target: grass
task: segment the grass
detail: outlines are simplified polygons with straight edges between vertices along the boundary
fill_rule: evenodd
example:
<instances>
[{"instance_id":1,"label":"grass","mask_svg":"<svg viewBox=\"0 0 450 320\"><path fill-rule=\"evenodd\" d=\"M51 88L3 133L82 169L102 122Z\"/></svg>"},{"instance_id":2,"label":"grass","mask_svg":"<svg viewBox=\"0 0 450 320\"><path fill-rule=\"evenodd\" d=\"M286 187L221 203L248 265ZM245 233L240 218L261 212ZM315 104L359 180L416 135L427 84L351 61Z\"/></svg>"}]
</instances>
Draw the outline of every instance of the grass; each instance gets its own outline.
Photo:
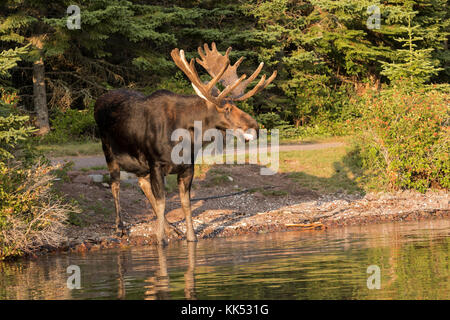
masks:
<instances>
[{"instance_id":1,"label":"grass","mask_svg":"<svg viewBox=\"0 0 450 320\"><path fill-rule=\"evenodd\" d=\"M369 188L360 179L363 173L360 167L357 154L347 145L337 147L315 150L284 151L279 153L279 165L278 174L284 174L279 178L282 180L288 178L306 188L322 193L346 192L349 193L363 193ZM217 166L207 165L197 165L202 173L195 176L200 178L206 176L207 174L212 176L210 185L217 185L229 182L228 175L221 171ZM281 196L286 194L272 194L272 191L264 190L263 194L270 196ZM343 138L341 141L345 142L350 138ZM246 160L249 158L247 153Z\"/></svg>"},{"instance_id":2,"label":"grass","mask_svg":"<svg viewBox=\"0 0 450 320\"><path fill-rule=\"evenodd\" d=\"M90 155L102 155L103 153L100 140L96 140L94 141L90 140L90 141L72 143L54 144L38 144L36 147L38 151L40 151L49 157L77 156ZM295 139L286 139L280 140L280 145L293 144L304 144L321 143L340 142L344 142L348 140L348 137L331 137L317 136L308 137ZM269 140L270 142L270 135Z\"/></svg>"},{"instance_id":3,"label":"grass","mask_svg":"<svg viewBox=\"0 0 450 320\"><path fill-rule=\"evenodd\" d=\"M370 188L360 178L363 173L359 163L360 161L356 152L347 144L338 147L315 150L283 151L279 153L279 165L278 174L284 174L278 178L282 180L287 178L303 187L322 193L333 193L337 192L358 193L363 193ZM200 173L196 174L197 178L205 177L207 174L212 176L210 183L211 185L229 183L226 172L221 171L219 166L205 165L197 165L196 170L199 169ZM340 137L336 138L323 140L320 142L349 142L351 137ZM267 196L282 196L286 194L278 191L264 190L260 192ZM248 160L248 153L245 158Z\"/></svg>"},{"instance_id":4,"label":"grass","mask_svg":"<svg viewBox=\"0 0 450 320\"><path fill-rule=\"evenodd\" d=\"M98 213L102 214L105 217L107 217L113 214L114 210L114 208L110 206L105 205L105 203L98 201L95 202L95 203L87 205L86 208L87 209L92 211L97 214Z\"/></svg>"},{"instance_id":5,"label":"grass","mask_svg":"<svg viewBox=\"0 0 450 320\"><path fill-rule=\"evenodd\" d=\"M37 150L40 151L49 157L75 156L90 155L101 155L103 151L102 150L101 143L98 141L88 141L86 142L75 143L59 144L41 144L36 146Z\"/></svg>"},{"instance_id":6,"label":"grass","mask_svg":"<svg viewBox=\"0 0 450 320\"><path fill-rule=\"evenodd\" d=\"M291 139L286 138L279 141L280 145L301 144L307 144L324 143L343 142L347 142L352 138L348 136L312 136L310 137L305 137L301 138Z\"/></svg>"},{"instance_id":7,"label":"grass","mask_svg":"<svg viewBox=\"0 0 450 320\"><path fill-rule=\"evenodd\" d=\"M289 178L307 188L321 192L334 192L338 191L355 192L362 192L364 187L358 178L362 173L357 164L357 161L348 146L342 146L340 147L323 149L321 150L309 150L280 152L280 164L279 173L286 173ZM66 156L97 155L102 155L101 144L99 141L89 141L82 143L59 144L49 145L40 145L36 147L50 157ZM201 178L208 174L215 173L211 184L220 184L230 182L224 172L219 172L217 166L206 164L198 164L195 169L195 178ZM339 137L328 137L315 136L293 140L282 140L279 144L310 144L314 143L349 142L352 138L347 136ZM169 175L167 179L166 188L169 193L177 190L177 183L175 175ZM96 170L105 170L104 165L82 169L83 171Z\"/></svg>"},{"instance_id":8,"label":"grass","mask_svg":"<svg viewBox=\"0 0 450 320\"><path fill-rule=\"evenodd\" d=\"M289 178L299 183L303 186L319 192L330 192L345 191L351 193L364 191L364 185L357 179L363 174L358 164L358 156L347 146L317 150L292 151L280 153L280 165L279 172L286 173Z\"/></svg>"},{"instance_id":9,"label":"grass","mask_svg":"<svg viewBox=\"0 0 450 320\"><path fill-rule=\"evenodd\" d=\"M70 212L69 211L67 220L69 224L74 225L80 227L84 227L88 225L87 221L85 221L81 215L81 214L73 212Z\"/></svg>"},{"instance_id":10,"label":"grass","mask_svg":"<svg viewBox=\"0 0 450 320\"><path fill-rule=\"evenodd\" d=\"M82 168L81 169L82 172L97 171L104 170L108 170L107 166L94 166L90 167Z\"/></svg>"},{"instance_id":11,"label":"grass","mask_svg":"<svg viewBox=\"0 0 450 320\"><path fill-rule=\"evenodd\" d=\"M210 180L210 182L206 185L210 187L213 186L217 186L224 185L231 182L230 177L229 175L223 174L215 174Z\"/></svg>"}]
</instances>

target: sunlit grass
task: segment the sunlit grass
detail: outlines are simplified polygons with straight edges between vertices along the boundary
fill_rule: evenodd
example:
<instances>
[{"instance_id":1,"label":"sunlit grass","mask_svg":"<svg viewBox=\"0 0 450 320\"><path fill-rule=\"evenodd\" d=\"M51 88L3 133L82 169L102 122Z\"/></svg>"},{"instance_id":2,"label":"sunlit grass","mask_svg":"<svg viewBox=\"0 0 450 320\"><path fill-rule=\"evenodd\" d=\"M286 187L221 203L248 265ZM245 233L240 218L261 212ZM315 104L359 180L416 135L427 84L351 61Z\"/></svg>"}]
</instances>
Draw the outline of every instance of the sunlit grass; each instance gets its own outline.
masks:
<instances>
[{"instance_id":1,"label":"sunlit grass","mask_svg":"<svg viewBox=\"0 0 450 320\"><path fill-rule=\"evenodd\" d=\"M42 151L46 155L50 157L75 156L90 155L101 155L103 154L101 145L101 141L86 141L84 142L71 143L55 144L41 144L36 146L37 150ZM288 139L280 140L280 145L293 144L305 144L322 143L345 142L349 141L349 137L322 137L318 136L316 137L307 137L299 139ZM268 140L270 146L270 137L269 135Z\"/></svg>"},{"instance_id":2,"label":"sunlit grass","mask_svg":"<svg viewBox=\"0 0 450 320\"><path fill-rule=\"evenodd\" d=\"M362 174L362 170L359 165L357 155L349 145L316 150L310 150L288 151L279 153L279 166L277 174L285 174L279 179L289 179L297 183L302 187L324 193L343 192L353 193L356 192L364 192L366 186L358 179ZM208 175L216 174L216 172L221 165L215 165L197 164L195 178L203 178ZM249 155L246 154L246 162L248 165ZM269 151L267 159L271 159L271 155Z\"/></svg>"},{"instance_id":3,"label":"sunlit grass","mask_svg":"<svg viewBox=\"0 0 450 320\"><path fill-rule=\"evenodd\" d=\"M59 144L52 144L38 145L36 146L37 150L43 152L46 156L51 157L73 156L90 155L102 155L102 149L100 141L90 141L88 142L75 143Z\"/></svg>"},{"instance_id":4,"label":"sunlit grass","mask_svg":"<svg viewBox=\"0 0 450 320\"><path fill-rule=\"evenodd\" d=\"M294 151L280 153L280 167L279 172L288 173L288 177L294 180L300 184L313 190L324 192L335 192L339 191L354 192L363 192L364 186L358 181L358 177L362 174L362 170L358 167L356 156L348 146L316 150Z\"/></svg>"},{"instance_id":5,"label":"sunlit grass","mask_svg":"<svg viewBox=\"0 0 450 320\"><path fill-rule=\"evenodd\" d=\"M304 138L296 143L302 144L344 142L346 145L338 147L315 150L306 150L279 152L279 165L278 174L285 173L287 177L302 186L320 192L334 192L338 191L355 192L360 192L365 188L357 179L361 174L361 170L358 166L347 143L352 138L348 137L336 137L316 138L313 137L309 138ZM56 145L42 145L38 146L38 150L40 150L50 157L67 156L96 155L102 155L101 142L90 142ZM203 179L208 174L211 168L217 169L221 165L205 164L196 164L195 173L195 178ZM166 187L169 192L176 190L177 186L176 176L169 175L167 179ZM247 163L250 155L249 154L244 155ZM225 162L227 156L223 155L223 161ZM106 169L103 167L94 169ZM267 157L270 159L270 152ZM88 168L92 170L95 168Z\"/></svg>"}]
</instances>

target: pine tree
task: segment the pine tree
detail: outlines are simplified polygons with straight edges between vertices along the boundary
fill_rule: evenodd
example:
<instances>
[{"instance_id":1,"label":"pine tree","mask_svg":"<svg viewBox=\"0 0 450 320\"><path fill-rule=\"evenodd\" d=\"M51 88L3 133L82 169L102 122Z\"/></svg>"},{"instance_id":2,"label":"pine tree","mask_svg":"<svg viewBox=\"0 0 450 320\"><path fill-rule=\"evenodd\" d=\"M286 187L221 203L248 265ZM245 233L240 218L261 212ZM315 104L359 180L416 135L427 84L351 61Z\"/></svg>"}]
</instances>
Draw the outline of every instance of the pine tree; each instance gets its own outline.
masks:
<instances>
[{"instance_id":1,"label":"pine tree","mask_svg":"<svg viewBox=\"0 0 450 320\"><path fill-rule=\"evenodd\" d=\"M61 3L54 3L50 5L45 1L39 0L34 1L26 0L8 0L1 5L2 13L0 16L0 40L4 43L15 43L21 45L31 45L32 49L27 57L33 62L33 73L32 77L33 89L33 103L36 114L37 125L39 129L39 134L46 134L50 129L48 115L46 86L45 79L45 58L44 47L47 39L51 31L42 20L51 10L61 5Z\"/></svg>"},{"instance_id":2,"label":"pine tree","mask_svg":"<svg viewBox=\"0 0 450 320\"><path fill-rule=\"evenodd\" d=\"M17 48L7 50L0 52L0 84L6 85L5 79L11 78L9 71L15 67L16 67L18 62L22 60L21 56L25 56L28 52L28 47L15 47Z\"/></svg>"},{"instance_id":3,"label":"pine tree","mask_svg":"<svg viewBox=\"0 0 450 320\"><path fill-rule=\"evenodd\" d=\"M406 21L407 25L401 28L403 30L407 33L407 37L397 38L395 39L402 44L403 49L397 49L393 54L392 63L382 62L383 70L381 73L386 76L392 81L408 78L412 83L422 84L428 81L432 76L437 74L442 68L437 68L438 61L432 59L431 53L433 52L434 48L424 48L418 49L417 42L425 39L415 35L420 28L420 24L412 25L413 17L419 12L411 11L409 12L402 12L401 15Z\"/></svg>"},{"instance_id":4,"label":"pine tree","mask_svg":"<svg viewBox=\"0 0 450 320\"><path fill-rule=\"evenodd\" d=\"M277 102L284 107L277 110L289 119L299 124L324 114L336 114L340 109L335 107L339 95L344 96L352 92L345 88L350 85L358 91L368 87L379 89L384 78L383 67L387 64L408 58L404 54L409 54L417 63L411 65L423 82L429 81L434 73L434 80L447 81L445 76L450 70L449 63L445 64L449 54L444 50L448 31L449 20L446 0L418 1L408 0L382 1L377 2L362 0L337 1L331 0L306 0L302 1L286 0L253 0L243 5L247 14L256 19L254 34L259 41L257 50L261 58L272 63L277 63L280 70L276 84L289 99ZM406 51L396 39L405 37L404 12L416 11L415 21L420 27L414 28L411 48ZM378 7L381 14L379 28L369 27L368 22L372 13L367 9L374 5ZM439 62L444 69L436 68ZM440 75L435 72L441 70Z\"/></svg>"}]
</instances>

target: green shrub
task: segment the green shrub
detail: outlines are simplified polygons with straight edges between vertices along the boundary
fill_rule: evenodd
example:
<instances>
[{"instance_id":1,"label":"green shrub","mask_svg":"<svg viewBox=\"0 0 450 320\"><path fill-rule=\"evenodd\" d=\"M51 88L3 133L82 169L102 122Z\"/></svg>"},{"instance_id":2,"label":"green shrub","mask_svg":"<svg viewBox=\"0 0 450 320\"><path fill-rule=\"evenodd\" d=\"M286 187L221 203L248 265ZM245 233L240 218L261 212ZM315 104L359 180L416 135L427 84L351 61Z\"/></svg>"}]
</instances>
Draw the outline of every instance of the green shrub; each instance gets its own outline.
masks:
<instances>
[{"instance_id":1,"label":"green shrub","mask_svg":"<svg viewBox=\"0 0 450 320\"><path fill-rule=\"evenodd\" d=\"M77 110L69 109L65 111L57 110L52 113L50 120L52 131L46 136L40 142L47 143L63 143L71 141L82 141L95 139L97 131L96 123L94 117L94 110L92 104L88 109L82 110Z\"/></svg>"},{"instance_id":2,"label":"green shrub","mask_svg":"<svg viewBox=\"0 0 450 320\"><path fill-rule=\"evenodd\" d=\"M359 103L359 107L361 118L357 122L356 131L359 135L359 146L363 165L368 171L367 177L393 189L414 189L424 192L430 187L448 189L450 185L449 136L449 87L445 90L436 90L432 88L424 88L416 89L408 87L409 83L399 83L393 88L377 93L369 93L364 96Z\"/></svg>"},{"instance_id":3,"label":"green shrub","mask_svg":"<svg viewBox=\"0 0 450 320\"><path fill-rule=\"evenodd\" d=\"M281 130L281 126L287 126L289 122L282 120L279 114L272 112L267 112L269 113L264 113L257 116L256 119L259 124L264 128L269 130L274 128L277 127Z\"/></svg>"}]
</instances>

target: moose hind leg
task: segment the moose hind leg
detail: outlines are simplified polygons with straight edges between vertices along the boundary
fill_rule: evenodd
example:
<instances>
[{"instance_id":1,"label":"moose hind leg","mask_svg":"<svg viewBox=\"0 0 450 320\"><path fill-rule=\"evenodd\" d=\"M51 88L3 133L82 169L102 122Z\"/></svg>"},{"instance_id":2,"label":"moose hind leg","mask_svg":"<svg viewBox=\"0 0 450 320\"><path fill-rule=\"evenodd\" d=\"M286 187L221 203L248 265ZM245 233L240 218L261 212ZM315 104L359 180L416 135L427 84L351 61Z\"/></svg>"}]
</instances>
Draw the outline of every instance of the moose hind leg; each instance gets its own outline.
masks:
<instances>
[{"instance_id":1,"label":"moose hind leg","mask_svg":"<svg viewBox=\"0 0 450 320\"><path fill-rule=\"evenodd\" d=\"M115 229L117 236L121 236L125 235L125 229L122 218L120 205L119 196L120 186L120 182L118 181L113 181L111 184L111 189L114 200L116 216L115 225Z\"/></svg>"}]
</instances>

